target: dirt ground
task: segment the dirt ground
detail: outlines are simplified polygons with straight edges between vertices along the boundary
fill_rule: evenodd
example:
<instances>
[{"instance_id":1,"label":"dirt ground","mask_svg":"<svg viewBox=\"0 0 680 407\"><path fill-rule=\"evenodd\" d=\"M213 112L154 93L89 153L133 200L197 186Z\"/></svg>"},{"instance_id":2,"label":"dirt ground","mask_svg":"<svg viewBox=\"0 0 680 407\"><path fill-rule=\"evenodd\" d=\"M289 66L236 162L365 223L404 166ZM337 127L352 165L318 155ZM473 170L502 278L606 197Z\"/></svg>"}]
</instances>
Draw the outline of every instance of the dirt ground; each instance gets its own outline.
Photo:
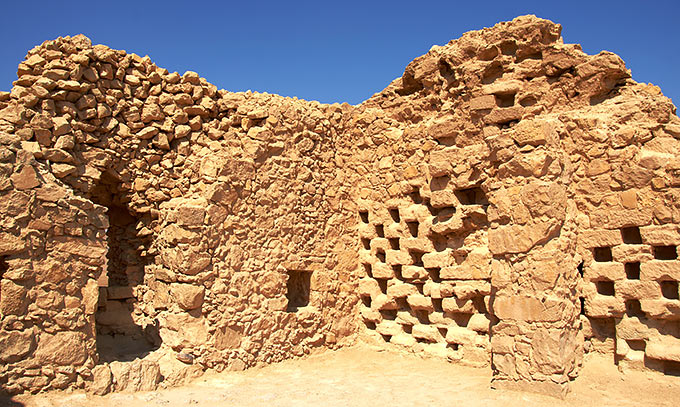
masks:
<instances>
[{"instance_id":1,"label":"dirt ground","mask_svg":"<svg viewBox=\"0 0 680 407\"><path fill-rule=\"evenodd\" d=\"M634 372L621 374L609 359L590 357L566 400L528 393L493 390L489 388L490 370L462 366L435 359L426 359L413 355L378 350L366 345L328 352L241 372L208 373L188 385L176 388L128 394L116 393L101 397L77 393L54 392L33 396L21 396L5 401L7 405L33 407L67 406L71 407L196 406L416 406L580 406L680 406L680 377L670 377L655 373Z\"/></svg>"}]
</instances>

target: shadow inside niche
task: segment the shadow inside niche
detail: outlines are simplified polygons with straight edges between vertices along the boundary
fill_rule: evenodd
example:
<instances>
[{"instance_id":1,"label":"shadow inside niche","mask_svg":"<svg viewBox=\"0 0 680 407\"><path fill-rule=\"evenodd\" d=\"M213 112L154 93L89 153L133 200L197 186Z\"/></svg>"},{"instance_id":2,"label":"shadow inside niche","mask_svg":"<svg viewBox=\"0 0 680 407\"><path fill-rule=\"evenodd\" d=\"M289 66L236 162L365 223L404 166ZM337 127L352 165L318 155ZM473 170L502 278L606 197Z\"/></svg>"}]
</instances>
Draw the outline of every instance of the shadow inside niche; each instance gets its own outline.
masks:
<instances>
[{"instance_id":1,"label":"shadow inside niche","mask_svg":"<svg viewBox=\"0 0 680 407\"><path fill-rule=\"evenodd\" d=\"M0 394L0 402L0 407L22 407L27 405L23 403L12 399L14 398L6 395L4 395ZM0 388L0 393L3 391Z\"/></svg>"},{"instance_id":2,"label":"shadow inside niche","mask_svg":"<svg viewBox=\"0 0 680 407\"><path fill-rule=\"evenodd\" d=\"M159 334L159 326L158 321L154 321L154 324L149 324L143 327L135 324L129 312L122 311L119 315L119 324L114 325L108 324L98 324L97 341L97 350L100 362L127 361L132 361L138 358L142 358L160 347L162 341Z\"/></svg>"}]
</instances>

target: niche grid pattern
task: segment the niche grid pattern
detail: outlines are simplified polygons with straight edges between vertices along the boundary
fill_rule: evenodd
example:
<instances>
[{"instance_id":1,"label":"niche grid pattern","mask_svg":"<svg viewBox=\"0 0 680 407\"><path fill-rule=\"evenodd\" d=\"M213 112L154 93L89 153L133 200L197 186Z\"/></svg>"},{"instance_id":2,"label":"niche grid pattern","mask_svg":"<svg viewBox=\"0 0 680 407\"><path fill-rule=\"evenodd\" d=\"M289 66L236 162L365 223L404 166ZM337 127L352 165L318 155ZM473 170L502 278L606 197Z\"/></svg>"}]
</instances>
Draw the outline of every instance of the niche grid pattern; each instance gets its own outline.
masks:
<instances>
[{"instance_id":1,"label":"niche grid pattern","mask_svg":"<svg viewBox=\"0 0 680 407\"><path fill-rule=\"evenodd\" d=\"M608 242L609 244L585 248L584 255L582 313L587 317L597 337L598 332L613 339L616 361L662 371L667 374L680 375L680 364L672 350L680 346L680 294L678 284L680 280L680 262L678 254L680 235L679 230L663 226L629 227L619 229L620 237L610 230L592 231L593 241Z\"/></svg>"},{"instance_id":2,"label":"niche grid pattern","mask_svg":"<svg viewBox=\"0 0 680 407\"><path fill-rule=\"evenodd\" d=\"M359 286L361 316L367 329L386 342L441 356L468 364L482 366L490 363L490 327L496 318L489 314L491 288L489 274L477 279L462 274L456 260L467 255L465 246L454 250L447 243L454 230L446 223L466 220L465 216L456 218L453 214L468 211L485 212L486 204L476 203L475 196L486 196L471 189L456 192L457 199L453 205L435 208L417 190L396 205L375 210L359 210L360 257L361 267L364 274Z\"/></svg>"}]
</instances>

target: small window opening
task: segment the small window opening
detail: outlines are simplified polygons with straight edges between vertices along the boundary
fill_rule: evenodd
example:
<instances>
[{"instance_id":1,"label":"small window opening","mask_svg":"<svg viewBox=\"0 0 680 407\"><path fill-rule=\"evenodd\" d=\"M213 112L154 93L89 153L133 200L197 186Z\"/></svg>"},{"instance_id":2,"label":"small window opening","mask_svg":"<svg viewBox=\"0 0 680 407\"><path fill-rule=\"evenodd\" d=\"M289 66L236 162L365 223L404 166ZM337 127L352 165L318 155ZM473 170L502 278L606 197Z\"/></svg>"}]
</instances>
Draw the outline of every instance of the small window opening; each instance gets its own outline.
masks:
<instances>
[{"instance_id":1,"label":"small window opening","mask_svg":"<svg viewBox=\"0 0 680 407\"><path fill-rule=\"evenodd\" d=\"M579 298L580 302L580 314L582 315L586 315L585 306L585 298L583 297L581 297Z\"/></svg>"},{"instance_id":2,"label":"small window opening","mask_svg":"<svg viewBox=\"0 0 680 407\"><path fill-rule=\"evenodd\" d=\"M370 239L366 238L361 238L361 241L363 245L364 249L369 250L370 250Z\"/></svg>"},{"instance_id":3,"label":"small window opening","mask_svg":"<svg viewBox=\"0 0 680 407\"><path fill-rule=\"evenodd\" d=\"M403 331L408 334L412 334L412 325L402 325Z\"/></svg>"},{"instance_id":4,"label":"small window opening","mask_svg":"<svg viewBox=\"0 0 680 407\"><path fill-rule=\"evenodd\" d=\"M365 263L362 265L364 266L364 270L367 276L371 278L373 277L372 272L372 268L371 264Z\"/></svg>"},{"instance_id":5,"label":"small window opening","mask_svg":"<svg viewBox=\"0 0 680 407\"><path fill-rule=\"evenodd\" d=\"M395 310L380 310L379 312L384 320L390 320L392 321L396 319L397 315L397 311Z\"/></svg>"},{"instance_id":6,"label":"small window opening","mask_svg":"<svg viewBox=\"0 0 680 407\"><path fill-rule=\"evenodd\" d=\"M422 198L420 194L419 190L416 189L416 190L410 193L409 195L414 204L421 204L422 202Z\"/></svg>"},{"instance_id":7,"label":"small window opening","mask_svg":"<svg viewBox=\"0 0 680 407\"><path fill-rule=\"evenodd\" d=\"M460 346L459 344L455 343L449 343L451 344L447 344L447 348L449 348L455 351L458 351Z\"/></svg>"},{"instance_id":8,"label":"small window opening","mask_svg":"<svg viewBox=\"0 0 680 407\"><path fill-rule=\"evenodd\" d=\"M678 281L674 281L661 281L660 284L663 297L667 299L671 299L675 300L679 299L679 290Z\"/></svg>"},{"instance_id":9,"label":"small window opening","mask_svg":"<svg viewBox=\"0 0 680 407\"><path fill-rule=\"evenodd\" d=\"M431 298L435 312L443 312L442 301L442 299L441 298L437 299L438 298Z\"/></svg>"},{"instance_id":10,"label":"small window opening","mask_svg":"<svg viewBox=\"0 0 680 407\"><path fill-rule=\"evenodd\" d=\"M428 268L426 269L430 278L433 282L437 283L441 282L440 273L441 268Z\"/></svg>"},{"instance_id":11,"label":"small window opening","mask_svg":"<svg viewBox=\"0 0 680 407\"><path fill-rule=\"evenodd\" d=\"M454 191L454 194L462 205L484 205L488 204L488 201L486 195L482 189L478 187L473 187Z\"/></svg>"},{"instance_id":12,"label":"small window opening","mask_svg":"<svg viewBox=\"0 0 680 407\"><path fill-rule=\"evenodd\" d=\"M387 294L387 279L376 279L376 280L378 283L380 289L383 294Z\"/></svg>"},{"instance_id":13,"label":"small window opening","mask_svg":"<svg viewBox=\"0 0 680 407\"><path fill-rule=\"evenodd\" d=\"M642 311L640 301L636 299L626 300L625 303L626 315L630 317L636 317L641 318L645 317L645 313Z\"/></svg>"},{"instance_id":14,"label":"small window opening","mask_svg":"<svg viewBox=\"0 0 680 407\"><path fill-rule=\"evenodd\" d=\"M419 310L415 311L416 317L421 324L430 324L429 316L427 311L425 310Z\"/></svg>"},{"instance_id":15,"label":"small window opening","mask_svg":"<svg viewBox=\"0 0 680 407\"><path fill-rule=\"evenodd\" d=\"M646 347L646 342L643 340L626 340L626 342L629 348L635 351L645 351Z\"/></svg>"},{"instance_id":16,"label":"small window opening","mask_svg":"<svg viewBox=\"0 0 680 407\"><path fill-rule=\"evenodd\" d=\"M371 306L371 301L372 301L370 296L368 295L363 295L365 296L361 296L361 298L363 305L370 308Z\"/></svg>"},{"instance_id":17,"label":"small window opening","mask_svg":"<svg viewBox=\"0 0 680 407\"><path fill-rule=\"evenodd\" d=\"M392 337L393 336L389 335L381 334L382 337L385 342L390 342L390 341Z\"/></svg>"},{"instance_id":18,"label":"small window opening","mask_svg":"<svg viewBox=\"0 0 680 407\"><path fill-rule=\"evenodd\" d=\"M472 314L466 313L455 313L451 314L452 319L453 319L459 327L467 327L470 319L471 319Z\"/></svg>"},{"instance_id":19,"label":"small window opening","mask_svg":"<svg viewBox=\"0 0 680 407\"><path fill-rule=\"evenodd\" d=\"M639 227L629 227L621 229L621 233L624 244L642 244L642 238L640 232Z\"/></svg>"},{"instance_id":20,"label":"small window opening","mask_svg":"<svg viewBox=\"0 0 680 407\"><path fill-rule=\"evenodd\" d=\"M439 332L441 337L444 338L445 338L447 334L448 328L444 327L439 327L437 328Z\"/></svg>"},{"instance_id":21,"label":"small window opening","mask_svg":"<svg viewBox=\"0 0 680 407\"><path fill-rule=\"evenodd\" d=\"M287 291L286 296L288 300L287 312L296 312L299 308L306 307L309 303L310 294L311 276L312 272L308 271L289 270L288 272Z\"/></svg>"},{"instance_id":22,"label":"small window opening","mask_svg":"<svg viewBox=\"0 0 680 407\"><path fill-rule=\"evenodd\" d=\"M370 223L369 222L369 215L367 211L360 211L359 214L362 222L366 224Z\"/></svg>"},{"instance_id":23,"label":"small window opening","mask_svg":"<svg viewBox=\"0 0 680 407\"><path fill-rule=\"evenodd\" d=\"M614 296L615 294L614 282L612 281L596 281L596 286L598 294L608 296Z\"/></svg>"},{"instance_id":24,"label":"small window opening","mask_svg":"<svg viewBox=\"0 0 680 407\"><path fill-rule=\"evenodd\" d=\"M375 229L378 237L383 238L385 237L384 232L384 226L382 225L375 225Z\"/></svg>"},{"instance_id":25,"label":"small window opening","mask_svg":"<svg viewBox=\"0 0 680 407\"><path fill-rule=\"evenodd\" d=\"M407 225L410 233L412 237L418 237L418 233L419 223L417 222L407 222Z\"/></svg>"},{"instance_id":26,"label":"small window opening","mask_svg":"<svg viewBox=\"0 0 680 407\"><path fill-rule=\"evenodd\" d=\"M399 307L399 311L410 311L410 307L406 298L404 297L398 297L400 298L396 298L395 301L396 302L398 307Z\"/></svg>"},{"instance_id":27,"label":"small window opening","mask_svg":"<svg viewBox=\"0 0 680 407\"><path fill-rule=\"evenodd\" d=\"M585 277L584 276L584 262L580 262L578 266L577 265L577 270L581 278Z\"/></svg>"},{"instance_id":28,"label":"small window opening","mask_svg":"<svg viewBox=\"0 0 680 407\"><path fill-rule=\"evenodd\" d=\"M609 262L613 261L611 247L598 247L593 249L594 259L597 262Z\"/></svg>"},{"instance_id":29,"label":"small window opening","mask_svg":"<svg viewBox=\"0 0 680 407\"><path fill-rule=\"evenodd\" d=\"M663 368L664 374L671 376L676 376L680 377L680 362L674 361L669 361L665 360L667 361L663 361Z\"/></svg>"},{"instance_id":30,"label":"small window opening","mask_svg":"<svg viewBox=\"0 0 680 407\"><path fill-rule=\"evenodd\" d=\"M515 100L515 95L516 94L513 93L509 94L495 94L495 99L497 106L502 108L506 107L510 107L514 106Z\"/></svg>"},{"instance_id":31,"label":"small window opening","mask_svg":"<svg viewBox=\"0 0 680 407\"><path fill-rule=\"evenodd\" d=\"M632 262L630 263L625 263L624 267L627 279L632 280L639 280L640 278L640 263L638 262Z\"/></svg>"},{"instance_id":32,"label":"small window opening","mask_svg":"<svg viewBox=\"0 0 680 407\"><path fill-rule=\"evenodd\" d=\"M392 250L399 250L400 248L399 242L399 238L389 238L388 241L389 239L390 246Z\"/></svg>"},{"instance_id":33,"label":"small window opening","mask_svg":"<svg viewBox=\"0 0 680 407\"><path fill-rule=\"evenodd\" d=\"M676 246L654 246L653 248L654 258L660 260L673 260L677 259L677 253Z\"/></svg>"},{"instance_id":34,"label":"small window opening","mask_svg":"<svg viewBox=\"0 0 680 407\"><path fill-rule=\"evenodd\" d=\"M400 223L400 216L398 208L391 208L390 210L389 208L389 213L392 219L395 223Z\"/></svg>"},{"instance_id":35,"label":"small window opening","mask_svg":"<svg viewBox=\"0 0 680 407\"><path fill-rule=\"evenodd\" d=\"M386 257L385 258L385 253L382 249L378 249L376 253L376 255L380 262L385 263Z\"/></svg>"},{"instance_id":36,"label":"small window opening","mask_svg":"<svg viewBox=\"0 0 680 407\"><path fill-rule=\"evenodd\" d=\"M415 285L418 291L421 295L424 295L424 283L413 283L413 285Z\"/></svg>"},{"instance_id":37,"label":"small window opening","mask_svg":"<svg viewBox=\"0 0 680 407\"><path fill-rule=\"evenodd\" d=\"M408 251L411 256L413 261L413 265L422 267L423 263L422 258L424 253L415 251Z\"/></svg>"},{"instance_id":38,"label":"small window opening","mask_svg":"<svg viewBox=\"0 0 680 407\"><path fill-rule=\"evenodd\" d=\"M400 265L393 265L392 268L396 278L400 280L403 280L402 270L402 266Z\"/></svg>"},{"instance_id":39,"label":"small window opening","mask_svg":"<svg viewBox=\"0 0 680 407\"><path fill-rule=\"evenodd\" d=\"M372 321L364 321L364 323L369 330L375 330L376 328L376 324Z\"/></svg>"}]
</instances>

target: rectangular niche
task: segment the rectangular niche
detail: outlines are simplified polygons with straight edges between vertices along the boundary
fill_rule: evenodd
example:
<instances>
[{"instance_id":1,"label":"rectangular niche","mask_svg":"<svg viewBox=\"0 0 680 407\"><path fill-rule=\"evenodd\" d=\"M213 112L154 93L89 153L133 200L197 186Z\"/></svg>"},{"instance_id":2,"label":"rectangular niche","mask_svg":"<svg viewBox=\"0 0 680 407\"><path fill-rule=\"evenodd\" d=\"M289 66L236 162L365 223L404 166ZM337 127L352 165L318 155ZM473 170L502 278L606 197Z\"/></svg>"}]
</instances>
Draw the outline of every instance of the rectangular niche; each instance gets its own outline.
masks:
<instances>
[{"instance_id":1,"label":"rectangular niche","mask_svg":"<svg viewBox=\"0 0 680 407\"><path fill-rule=\"evenodd\" d=\"M286 297L288 300L287 312L297 312L299 308L305 307L309 305L311 277L312 271L288 270L288 279L286 289Z\"/></svg>"}]
</instances>

